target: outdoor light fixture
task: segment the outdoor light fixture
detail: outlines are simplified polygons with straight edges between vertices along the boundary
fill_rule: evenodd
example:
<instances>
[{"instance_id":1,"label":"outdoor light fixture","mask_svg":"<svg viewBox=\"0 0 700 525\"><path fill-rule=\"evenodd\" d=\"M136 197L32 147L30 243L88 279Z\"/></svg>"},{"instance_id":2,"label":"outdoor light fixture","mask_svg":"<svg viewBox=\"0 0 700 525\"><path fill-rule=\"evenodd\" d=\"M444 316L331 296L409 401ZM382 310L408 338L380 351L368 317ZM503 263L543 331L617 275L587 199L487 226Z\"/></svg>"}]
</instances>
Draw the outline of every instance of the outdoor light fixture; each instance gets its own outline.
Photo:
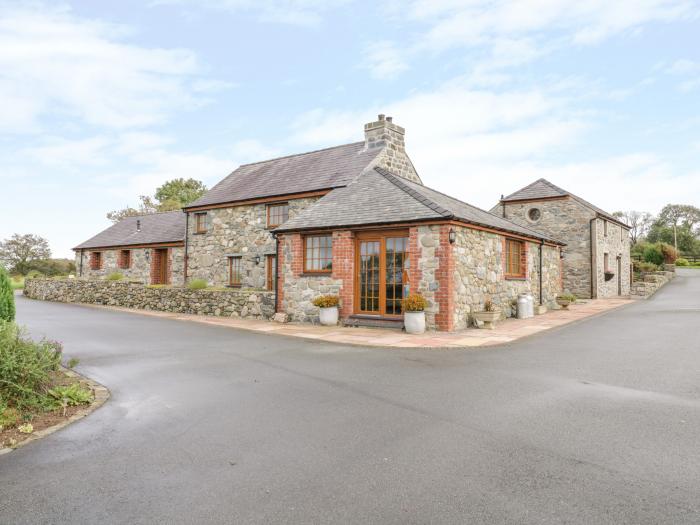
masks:
<instances>
[{"instance_id":1,"label":"outdoor light fixture","mask_svg":"<svg viewBox=\"0 0 700 525\"><path fill-rule=\"evenodd\" d=\"M450 228L448 236L449 242L451 244L453 244L455 242L456 238L456 230L455 232L454 228Z\"/></svg>"},{"instance_id":2,"label":"outdoor light fixture","mask_svg":"<svg viewBox=\"0 0 700 525\"><path fill-rule=\"evenodd\" d=\"M564 259L565 258L565 254L564 250L560 249L560 259Z\"/></svg>"},{"instance_id":3,"label":"outdoor light fixture","mask_svg":"<svg viewBox=\"0 0 700 525\"><path fill-rule=\"evenodd\" d=\"M258 265L260 263L261 259L259 255L256 255L254 259L255 264Z\"/></svg>"}]
</instances>

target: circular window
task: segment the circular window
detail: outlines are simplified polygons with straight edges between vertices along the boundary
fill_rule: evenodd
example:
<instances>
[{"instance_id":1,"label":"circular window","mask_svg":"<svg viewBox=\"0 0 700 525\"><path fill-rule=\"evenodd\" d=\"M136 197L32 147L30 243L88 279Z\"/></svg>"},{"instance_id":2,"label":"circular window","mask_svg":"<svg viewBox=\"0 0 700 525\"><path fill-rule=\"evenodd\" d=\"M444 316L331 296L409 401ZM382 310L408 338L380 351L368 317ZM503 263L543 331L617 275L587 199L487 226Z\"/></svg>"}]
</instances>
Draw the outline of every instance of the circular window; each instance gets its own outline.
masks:
<instances>
[{"instance_id":1,"label":"circular window","mask_svg":"<svg viewBox=\"0 0 700 525\"><path fill-rule=\"evenodd\" d=\"M539 220L541 217L541 210L537 208L531 208L528 212L528 216L530 220L534 222Z\"/></svg>"}]
</instances>

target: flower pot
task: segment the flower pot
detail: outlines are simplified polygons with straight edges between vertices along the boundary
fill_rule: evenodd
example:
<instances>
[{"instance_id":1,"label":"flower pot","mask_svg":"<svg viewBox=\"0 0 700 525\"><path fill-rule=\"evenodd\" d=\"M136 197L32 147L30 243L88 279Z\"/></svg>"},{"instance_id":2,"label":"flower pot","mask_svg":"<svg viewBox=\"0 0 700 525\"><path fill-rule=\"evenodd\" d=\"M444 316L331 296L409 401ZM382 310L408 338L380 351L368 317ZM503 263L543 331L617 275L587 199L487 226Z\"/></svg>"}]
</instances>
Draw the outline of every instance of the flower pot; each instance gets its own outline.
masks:
<instances>
[{"instance_id":1,"label":"flower pot","mask_svg":"<svg viewBox=\"0 0 700 525\"><path fill-rule=\"evenodd\" d=\"M425 332L425 311L418 311L416 312L405 312L404 317L404 326L407 333L412 334L421 334Z\"/></svg>"},{"instance_id":2,"label":"flower pot","mask_svg":"<svg viewBox=\"0 0 700 525\"><path fill-rule=\"evenodd\" d=\"M556 303L564 309L568 309L568 306L572 303L569 301L570 300L557 298L556 301Z\"/></svg>"},{"instance_id":3,"label":"flower pot","mask_svg":"<svg viewBox=\"0 0 700 525\"><path fill-rule=\"evenodd\" d=\"M320 323L325 326L337 326L339 314L337 305L332 307L320 308Z\"/></svg>"},{"instance_id":4,"label":"flower pot","mask_svg":"<svg viewBox=\"0 0 700 525\"><path fill-rule=\"evenodd\" d=\"M496 321L500 320L501 312L497 311L484 311L482 312L474 312L473 315L474 319L482 323L483 323L483 328L490 329L494 329Z\"/></svg>"}]
</instances>

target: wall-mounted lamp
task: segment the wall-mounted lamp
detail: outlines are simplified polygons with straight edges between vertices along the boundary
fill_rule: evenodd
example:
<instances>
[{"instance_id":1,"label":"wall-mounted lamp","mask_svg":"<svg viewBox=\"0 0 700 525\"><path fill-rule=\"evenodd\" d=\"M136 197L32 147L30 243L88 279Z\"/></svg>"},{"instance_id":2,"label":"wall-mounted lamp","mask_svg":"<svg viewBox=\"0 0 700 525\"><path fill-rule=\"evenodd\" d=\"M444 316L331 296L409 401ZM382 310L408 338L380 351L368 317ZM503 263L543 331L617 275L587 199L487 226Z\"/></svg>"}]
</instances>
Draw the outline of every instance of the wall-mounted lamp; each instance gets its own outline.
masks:
<instances>
[{"instance_id":1,"label":"wall-mounted lamp","mask_svg":"<svg viewBox=\"0 0 700 525\"><path fill-rule=\"evenodd\" d=\"M560 259L564 259L565 257L565 253L563 249L560 249Z\"/></svg>"},{"instance_id":2,"label":"wall-mounted lamp","mask_svg":"<svg viewBox=\"0 0 700 525\"><path fill-rule=\"evenodd\" d=\"M260 263L261 259L262 258L258 255L257 254L254 258L254 262L256 266L257 265Z\"/></svg>"},{"instance_id":3,"label":"wall-mounted lamp","mask_svg":"<svg viewBox=\"0 0 700 525\"><path fill-rule=\"evenodd\" d=\"M453 229L455 228L450 228L448 235L448 239L450 244L453 244L456 240L456 231Z\"/></svg>"}]
</instances>

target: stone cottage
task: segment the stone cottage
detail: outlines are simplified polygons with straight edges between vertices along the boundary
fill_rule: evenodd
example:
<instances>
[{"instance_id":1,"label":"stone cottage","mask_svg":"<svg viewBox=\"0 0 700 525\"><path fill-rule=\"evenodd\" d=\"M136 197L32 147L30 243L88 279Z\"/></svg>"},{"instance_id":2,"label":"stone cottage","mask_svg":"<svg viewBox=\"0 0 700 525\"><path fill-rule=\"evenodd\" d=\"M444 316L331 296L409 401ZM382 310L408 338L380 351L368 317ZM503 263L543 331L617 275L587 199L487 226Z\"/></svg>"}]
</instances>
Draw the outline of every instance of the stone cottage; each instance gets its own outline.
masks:
<instances>
[{"instance_id":1,"label":"stone cottage","mask_svg":"<svg viewBox=\"0 0 700 525\"><path fill-rule=\"evenodd\" d=\"M563 260L563 284L565 290L582 298L599 298L626 295L630 293L631 268L629 226L610 214L579 197L542 178L502 199L491 212L511 221L536 230L567 243Z\"/></svg>"},{"instance_id":2,"label":"stone cottage","mask_svg":"<svg viewBox=\"0 0 700 525\"><path fill-rule=\"evenodd\" d=\"M90 278L105 277L113 273L119 273L129 279L137 280L150 284L184 284L184 245L186 216L180 211L169 212L129 217L122 220L74 248L76 255L76 266L79 276Z\"/></svg>"},{"instance_id":3,"label":"stone cottage","mask_svg":"<svg viewBox=\"0 0 700 525\"><path fill-rule=\"evenodd\" d=\"M563 243L551 236L477 208L424 186L405 150L405 130L381 114L376 121L364 125L364 141L243 165L180 213L182 233L169 240L154 235L151 243L179 243L169 247L168 283L177 284L204 278L211 286L274 291L276 310L297 321L313 321L319 312L310 302L318 295L332 293L341 296L341 317L348 324L380 323L401 325L403 296L417 291L428 299L427 322L430 329L451 330L467 327L472 313L490 299L508 316L519 292L531 292L541 304L551 303L561 288L560 253ZM136 225L145 231L146 217L137 225L131 217L76 248L87 252L104 251L99 267L89 259L85 275L104 275L106 262L131 243L112 229L133 234ZM141 276L153 275L154 251L131 259L141 261ZM139 249L152 250L156 247L140 241ZM100 235L113 241L99 241Z\"/></svg>"}]
</instances>

